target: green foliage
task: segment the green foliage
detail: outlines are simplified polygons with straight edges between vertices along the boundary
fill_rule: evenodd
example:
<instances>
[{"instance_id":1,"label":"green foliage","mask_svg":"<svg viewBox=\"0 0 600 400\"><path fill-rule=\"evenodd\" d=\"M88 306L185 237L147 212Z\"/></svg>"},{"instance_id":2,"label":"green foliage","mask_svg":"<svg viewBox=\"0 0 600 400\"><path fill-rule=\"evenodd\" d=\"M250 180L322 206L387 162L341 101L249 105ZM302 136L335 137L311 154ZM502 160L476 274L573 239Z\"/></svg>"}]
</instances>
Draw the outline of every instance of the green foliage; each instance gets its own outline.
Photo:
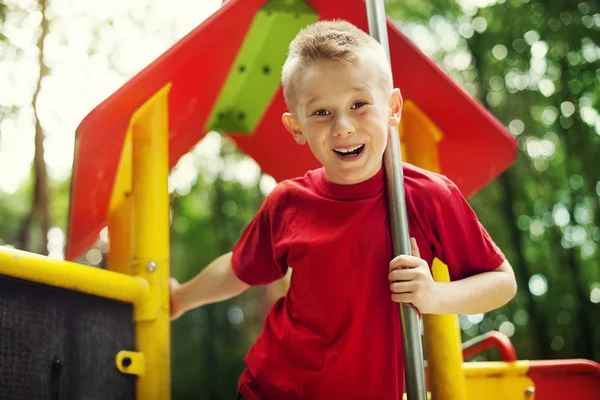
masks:
<instances>
[{"instance_id":1,"label":"green foliage","mask_svg":"<svg viewBox=\"0 0 600 400\"><path fill-rule=\"evenodd\" d=\"M238 379L244 367L243 358L257 335L263 317L260 313L261 288L254 288L235 299L201 308L188 313L173 323L172 337L173 351L173 399L196 399L201 392L203 398L217 399L234 398ZM174 196L172 203L174 219L172 226L172 274L182 282L192 278L214 259L230 250L245 226L253 216L262 202L262 196L257 187L249 190L236 181L227 181L219 174L214 182L208 182L200 175L189 194L182 197ZM239 155L229 143L223 149L222 157L239 159Z\"/></svg>"},{"instance_id":2,"label":"green foliage","mask_svg":"<svg viewBox=\"0 0 600 400\"><path fill-rule=\"evenodd\" d=\"M598 109L596 84L598 25L589 23L589 18L598 13L599 7L590 3L530 2L526 5L530 12L522 12L525 5L520 2L509 2L481 10L478 15L489 21L487 29L469 40L469 47L475 56L480 98L498 118L516 133L521 152L516 162L501 180L504 190L512 192L511 209L499 214L512 226L507 226L518 246L507 244L504 248L513 250L520 277L521 297L529 296L528 311L533 320L529 330L517 331L515 340L526 335L540 339L539 349L531 356L544 358L569 357L600 358L600 338L592 332L598 332L598 321L592 316L598 312L598 304L590 301L592 282L598 282L598 237L594 235L600 225L600 209L596 189L600 168L593 160L600 151L600 144L596 126L586 114L586 110ZM527 286L539 278L547 281L548 291L539 296L531 296ZM479 209L484 223L494 217L494 209L487 207L485 200ZM499 44L507 48L506 57L499 59L494 54L494 48ZM504 77L504 85L491 81L494 76ZM479 197L486 198L485 190Z\"/></svg>"},{"instance_id":3,"label":"green foliage","mask_svg":"<svg viewBox=\"0 0 600 400\"><path fill-rule=\"evenodd\" d=\"M409 0L398 1L398 0L385 0L386 12L389 16L400 21L414 21L420 23L426 23L432 16L437 15L449 18L454 19L461 15L461 9L455 1L431 1Z\"/></svg>"},{"instance_id":4,"label":"green foliage","mask_svg":"<svg viewBox=\"0 0 600 400\"><path fill-rule=\"evenodd\" d=\"M13 245L17 242L20 226L22 220L29 210L30 204L29 199L32 185L29 183L24 185L15 193L10 195L0 191L0 245L8 244Z\"/></svg>"},{"instance_id":5,"label":"green foliage","mask_svg":"<svg viewBox=\"0 0 600 400\"><path fill-rule=\"evenodd\" d=\"M515 330L512 339L521 358L579 357L600 359L599 321L594 316L598 314L600 257L598 248L600 220L599 188L600 166L595 160L600 152L600 121L597 116L598 102L598 70L599 8L596 3L522 0L505 0L486 8L464 7L462 15L448 13L447 6L424 19L413 9L401 23L405 25L422 24L438 40L444 40L441 23L448 24L461 36L454 49L440 46L432 55L434 60L494 114L516 137L519 147L517 160L508 171L470 200L479 217L514 266L520 287L517 299L502 309L488 314L476 327L466 321L465 337L471 337L491 329L499 329L502 319L507 318ZM452 56L466 50L472 60L466 68L452 63ZM424 2L422 10L428 10L435 2ZM505 325L504 330L510 332L513 328Z\"/></svg>"},{"instance_id":6,"label":"green foliage","mask_svg":"<svg viewBox=\"0 0 600 400\"><path fill-rule=\"evenodd\" d=\"M8 8L7 4L3 1L0 1L0 22L4 21L5 20L8 9Z\"/></svg>"},{"instance_id":7,"label":"green foliage","mask_svg":"<svg viewBox=\"0 0 600 400\"><path fill-rule=\"evenodd\" d=\"M0 24L4 22L5 20L9 10L8 6L5 1L1 0L0 1ZM0 31L0 42L6 41L7 37Z\"/></svg>"}]
</instances>

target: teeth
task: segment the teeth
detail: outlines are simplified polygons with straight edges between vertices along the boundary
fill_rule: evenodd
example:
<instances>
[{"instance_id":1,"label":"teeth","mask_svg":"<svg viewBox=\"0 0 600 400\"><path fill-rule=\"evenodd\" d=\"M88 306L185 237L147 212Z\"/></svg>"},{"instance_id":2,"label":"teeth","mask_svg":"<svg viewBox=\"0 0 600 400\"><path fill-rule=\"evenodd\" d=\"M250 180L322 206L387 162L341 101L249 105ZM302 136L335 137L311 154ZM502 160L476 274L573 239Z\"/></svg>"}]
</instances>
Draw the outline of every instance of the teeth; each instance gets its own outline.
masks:
<instances>
[{"instance_id":1,"label":"teeth","mask_svg":"<svg viewBox=\"0 0 600 400\"><path fill-rule=\"evenodd\" d=\"M352 148L342 149L333 149L337 152L342 153L349 153L355 151L363 146L362 144L357 146L356 146Z\"/></svg>"}]
</instances>

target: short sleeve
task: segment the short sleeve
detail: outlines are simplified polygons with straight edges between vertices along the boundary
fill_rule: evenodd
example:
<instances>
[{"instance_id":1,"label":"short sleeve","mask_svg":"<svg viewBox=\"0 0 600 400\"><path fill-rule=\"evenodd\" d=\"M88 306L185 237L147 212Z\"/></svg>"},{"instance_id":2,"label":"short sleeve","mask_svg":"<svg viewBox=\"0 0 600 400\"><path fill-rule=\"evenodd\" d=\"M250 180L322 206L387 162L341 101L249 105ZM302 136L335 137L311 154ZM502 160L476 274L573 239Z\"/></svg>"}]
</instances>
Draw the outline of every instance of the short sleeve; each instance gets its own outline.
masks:
<instances>
[{"instance_id":1,"label":"short sleeve","mask_svg":"<svg viewBox=\"0 0 600 400\"><path fill-rule=\"evenodd\" d=\"M232 255L232 268L238 278L249 285L258 285L267 284L283 277L287 271L287 254L277 246L278 235L283 223L281 216L276 215L275 207L279 194L272 192L267 198L256 215L246 227L233 248Z\"/></svg>"},{"instance_id":2,"label":"short sleeve","mask_svg":"<svg viewBox=\"0 0 600 400\"><path fill-rule=\"evenodd\" d=\"M494 270L501 265L506 257L491 238L486 230L480 222L475 213L457 187L453 185L449 196L439 209L434 226L434 232L436 239L434 245L435 255L448 266L451 280L459 280L478 273Z\"/></svg>"}]
</instances>

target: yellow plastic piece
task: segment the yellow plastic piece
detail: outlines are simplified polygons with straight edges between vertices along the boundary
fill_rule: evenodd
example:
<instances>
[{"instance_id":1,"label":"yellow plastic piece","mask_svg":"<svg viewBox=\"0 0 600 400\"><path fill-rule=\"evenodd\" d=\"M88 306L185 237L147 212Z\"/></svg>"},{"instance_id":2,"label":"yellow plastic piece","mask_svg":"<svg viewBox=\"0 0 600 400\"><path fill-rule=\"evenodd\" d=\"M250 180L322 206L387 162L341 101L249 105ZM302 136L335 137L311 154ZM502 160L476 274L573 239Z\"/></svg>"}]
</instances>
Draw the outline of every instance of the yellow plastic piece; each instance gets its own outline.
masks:
<instances>
[{"instance_id":1,"label":"yellow plastic piece","mask_svg":"<svg viewBox=\"0 0 600 400\"><path fill-rule=\"evenodd\" d=\"M0 274L29 281L81 292L101 297L134 304L139 304L149 293L149 283L142 277L134 277L66 261L52 259L48 257L18 250L0 247Z\"/></svg>"},{"instance_id":2,"label":"yellow plastic piece","mask_svg":"<svg viewBox=\"0 0 600 400\"><path fill-rule=\"evenodd\" d=\"M139 376L143 376L145 372L145 358L143 353L128 351L121 351L117 354L116 361L116 365L120 372Z\"/></svg>"},{"instance_id":3,"label":"yellow plastic piece","mask_svg":"<svg viewBox=\"0 0 600 400\"><path fill-rule=\"evenodd\" d=\"M131 177L132 171L132 134L131 129L128 129L121 154L120 160L110 202L108 220L109 246L108 261L107 265L110 270L127 274L131 274L132 252L132 208L133 204L132 199Z\"/></svg>"},{"instance_id":4,"label":"yellow plastic piece","mask_svg":"<svg viewBox=\"0 0 600 400\"><path fill-rule=\"evenodd\" d=\"M529 362L525 361L507 362L472 362L463 364L463 368L466 379L466 384L469 400L483 399L490 400L532 400L535 396L535 387L534 383L527 375L529 368Z\"/></svg>"},{"instance_id":5,"label":"yellow plastic piece","mask_svg":"<svg viewBox=\"0 0 600 400\"><path fill-rule=\"evenodd\" d=\"M402 117L398 128L399 132L402 156L403 161L410 163L421 168L435 172L440 172L438 144L443 138L443 133L435 124L416 104L409 100L406 100L403 106Z\"/></svg>"},{"instance_id":6,"label":"yellow plastic piece","mask_svg":"<svg viewBox=\"0 0 600 400\"><path fill-rule=\"evenodd\" d=\"M169 271L169 228L168 161L168 99L171 83L160 90L151 98L133 115L130 126L132 133L132 170L133 218L132 274L147 280L150 287L150 299L143 307L147 312L136 315L136 350L144 354L146 367L144 375L137 377L137 399L142 400L156 399L169 400L171 395L170 356Z\"/></svg>"},{"instance_id":7,"label":"yellow plastic piece","mask_svg":"<svg viewBox=\"0 0 600 400\"><path fill-rule=\"evenodd\" d=\"M129 198L132 190L132 131L130 126L126 134L122 149L116 176L109 205L109 213L116 209L125 198Z\"/></svg>"},{"instance_id":8,"label":"yellow plastic piece","mask_svg":"<svg viewBox=\"0 0 600 400\"><path fill-rule=\"evenodd\" d=\"M463 362L460 331L456 315L424 315L424 341L427 355L428 365L429 387L434 400L463 400L467 399L464 374L461 366ZM432 265L432 270L435 281L442 282L449 282L450 278L447 266L436 258Z\"/></svg>"},{"instance_id":9,"label":"yellow plastic piece","mask_svg":"<svg viewBox=\"0 0 600 400\"><path fill-rule=\"evenodd\" d=\"M133 202L131 197L127 197L120 203L118 207L111 212L108 219L109 245L109 250L107 260L107 267L109 270L125 274L131 274L132 254L132 243L133 239L132 224Z\"/></svg>"},{"instance_id":10,"label":"yellow plastic piece","mask_svg":"<svg viewBox=\"0 0 600 400\"><path fill-rule=\"evenodd\" d=\"M138 303L134 309L134 321L137 322L148 321L152 321L156 319L160 311L160 296L154 293L149 290L147 295ZM138 266L134 263L131 267L133 271L134 270L138 270L145 266Z\"/></svg>"}]
</instances>

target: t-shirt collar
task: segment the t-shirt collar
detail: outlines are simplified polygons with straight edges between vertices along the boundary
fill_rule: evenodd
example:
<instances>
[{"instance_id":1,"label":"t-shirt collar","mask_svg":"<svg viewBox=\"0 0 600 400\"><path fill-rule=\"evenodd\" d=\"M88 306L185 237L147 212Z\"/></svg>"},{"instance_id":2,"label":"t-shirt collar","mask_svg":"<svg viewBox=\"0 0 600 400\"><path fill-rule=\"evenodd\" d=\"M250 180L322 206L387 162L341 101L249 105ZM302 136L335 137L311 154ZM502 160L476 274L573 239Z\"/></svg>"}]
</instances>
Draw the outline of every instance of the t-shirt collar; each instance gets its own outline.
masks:
<instances>
[{"instance_id":1,"label":"t-shirt collar","mask_svg":"<svg viewBox=\"0 0 600 400\"><path fill-rule=\"evenodd\" d=\"M333 183L326 178L324 168L319 168L314 176L316 185L323 195L330 198L338 200L359 200L371 198L378 196L385 189L385 179L384 168L382 167L374 176L362 182L355 184L346 185Z\"/></svg>"}]
</instances>

